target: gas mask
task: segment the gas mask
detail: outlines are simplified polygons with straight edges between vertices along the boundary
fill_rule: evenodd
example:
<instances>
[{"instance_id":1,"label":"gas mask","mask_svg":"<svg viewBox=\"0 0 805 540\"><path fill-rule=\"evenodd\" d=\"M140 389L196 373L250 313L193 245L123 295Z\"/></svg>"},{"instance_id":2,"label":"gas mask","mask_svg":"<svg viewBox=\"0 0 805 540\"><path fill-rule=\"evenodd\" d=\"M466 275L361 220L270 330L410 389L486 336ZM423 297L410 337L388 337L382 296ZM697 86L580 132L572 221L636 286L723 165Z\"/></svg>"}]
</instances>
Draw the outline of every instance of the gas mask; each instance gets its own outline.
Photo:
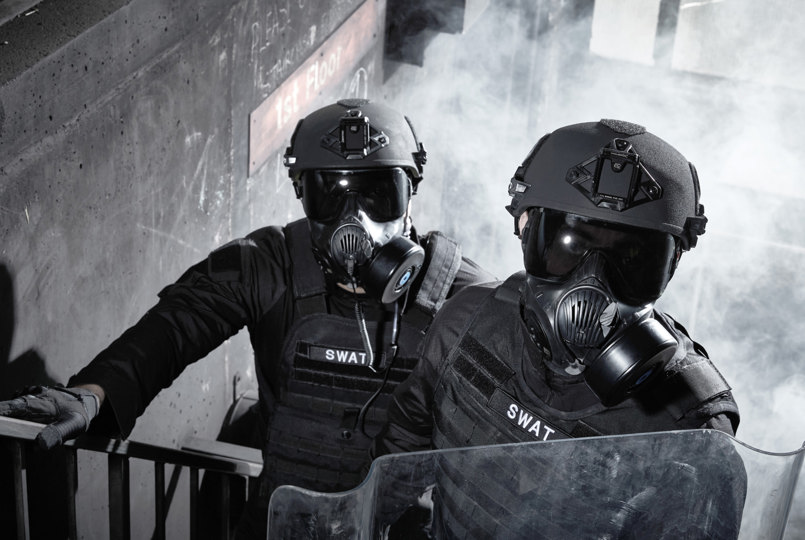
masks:
<instances>
[{"instance_id":1,"label":"gas mask","mask_svg":"<svg viewBox=\"0 0 805 540\"><path fill-rule=\"evenodd\" d=\"M402 169L396 168L338 171L324 170L306 171L302 173L302 196L305 213L309 219L314 252L321 263L338 281L356 287L363 287L369 295L386 304L392 303L406 292L417 275L424 260L424 250L408 237L409 232L405 216L412 191L410 179Z\"/></svg>"},{"instance_id":2,"label":"gas mask","mask_svg":"<svg viewBox=\"0 0 805 540\"><path fill-rule=\"evenodd\" d=\"M528 224L523 233L525 267L528 275L523 297L524 317L530 331L545 340L551 351L549 365L553 370L572 375L582 374L587 384L604 405L612 406L644 388L674 354L678 345L668 330L652 317L654 303L662 293L674 271L678 250L674 237L667 233L606 222L546 209L531 209Z\"/></svg>"}]
</instances>

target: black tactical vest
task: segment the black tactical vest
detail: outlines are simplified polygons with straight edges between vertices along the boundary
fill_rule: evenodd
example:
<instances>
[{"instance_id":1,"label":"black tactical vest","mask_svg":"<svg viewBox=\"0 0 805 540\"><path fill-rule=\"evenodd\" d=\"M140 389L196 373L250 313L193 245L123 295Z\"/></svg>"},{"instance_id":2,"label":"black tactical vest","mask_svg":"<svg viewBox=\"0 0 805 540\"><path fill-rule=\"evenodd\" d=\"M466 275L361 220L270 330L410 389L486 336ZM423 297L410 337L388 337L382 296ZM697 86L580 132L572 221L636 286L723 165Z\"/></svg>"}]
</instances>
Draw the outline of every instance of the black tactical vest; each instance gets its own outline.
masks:
<instances>
[{"instance_id":1,"label":"black tactical vest","mask_svg":"<svg viewBox=\"0 0 805 540\"><path fill-rule=\"evenodd\" d=\"M483 301L448 356L447 365L434 396L434 448L445 448L560 439L600 435L663 431L698 427L705 420L701 418L683 419L686 412L713 397L729 391L729 386L706 357L697 353L695 344L685 335L669 327L671 320L658 313L658 318L681 343L677 353L670 363L674 371L652 394L652 398L638 402L633 398L609 409L598 402L573 411L561 411L549 406L529 387L523 372L534 367L525 362L541 363L542 350L530 339L520 315L519 298L525 275L519 273L509 278ZM440 471L436 526L444 537L455 538L521 537L502 522L485 520L479 513L475 502L466 499L461 487L467 480L463 471L453 469L446 464ZM496 504L505 504L505 496L516 497L510 487L512 479L500 478L500 485L487 485L488 493L495 493ZM578 386L567 387L567 391L577 393L580 402L590 404L589 390L580 379ZM538 537L532 529L525 537Z\"/></svg>"},{"instance_id":2,"label":"black tactical vest","mask_svg":"<svg viewBox=\"0 0 805 540\"><path fill-rule=\"evenodd\" d=\"M437 233L427 236L425 265L408 296L409 305L400 318L397 352L392 361L389 347L392 331L392 311L384 311L378 320L366 320L367 329L378 364L376 372L370 369L356 318L329 313L324 275L312 254L309 232L305 219L288 225L284 230L293 266L292 309L278 309L276 324L263 326L275 329L282 346L276 355L258 359L261 400L266 404L267 426L264 472L268 491L284 483L321 491L342 491L356 486L362 479L361 468L366 462L371 439L383 424L390 395L399 383L406 378L415 365L417 348L435 313L444 301L461 264L460 248L455 242ZM364 405L371 400L371 405L364 410Z\"/></svg>"}]
</instances>

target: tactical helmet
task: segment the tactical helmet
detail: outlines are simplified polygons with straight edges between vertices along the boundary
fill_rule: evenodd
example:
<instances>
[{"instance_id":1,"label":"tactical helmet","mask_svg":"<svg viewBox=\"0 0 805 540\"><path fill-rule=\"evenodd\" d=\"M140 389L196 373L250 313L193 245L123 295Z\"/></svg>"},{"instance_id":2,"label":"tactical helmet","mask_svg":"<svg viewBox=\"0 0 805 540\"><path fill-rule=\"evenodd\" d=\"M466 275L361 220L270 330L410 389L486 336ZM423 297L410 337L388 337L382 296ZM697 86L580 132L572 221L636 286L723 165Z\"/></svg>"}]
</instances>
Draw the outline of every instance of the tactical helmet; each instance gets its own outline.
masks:
<instances>
[{"instance_id":1,"label":"tactical helmet","mask_svg":"<svg viewBox=\"0 0 805 540\"><path fill-rule=\"evenodd\" d=\"M526 210L536 207L550 209L605 221L670 233L679 240L681 249L687 250L695 246L699 235L704 234L706 219L703 206L699 203L700 189L696 169L677 150L641 126L623 121L604 119L600 121L566 126L544 136L533 148L510 182L509 191L512 200L507 209L516 219Z\"/></svg>"},{"instance_id":2,"label":"tactical helmet","mask_svg":"<svg viewBox=\"0 0 805 540\"><path fill-rule=\"evenodd\" d=\"M400 167L407 171L412 180L414 188L422 178L422 170L426 160L426 153L422 144L418 141L412 125L408 118L390 107L363 99L343 99L334 104L318 109L298 122L284 157L284 161L299 197L301 197L300 173L305 170L344 170Z\"/></svg>"}]
</instances>

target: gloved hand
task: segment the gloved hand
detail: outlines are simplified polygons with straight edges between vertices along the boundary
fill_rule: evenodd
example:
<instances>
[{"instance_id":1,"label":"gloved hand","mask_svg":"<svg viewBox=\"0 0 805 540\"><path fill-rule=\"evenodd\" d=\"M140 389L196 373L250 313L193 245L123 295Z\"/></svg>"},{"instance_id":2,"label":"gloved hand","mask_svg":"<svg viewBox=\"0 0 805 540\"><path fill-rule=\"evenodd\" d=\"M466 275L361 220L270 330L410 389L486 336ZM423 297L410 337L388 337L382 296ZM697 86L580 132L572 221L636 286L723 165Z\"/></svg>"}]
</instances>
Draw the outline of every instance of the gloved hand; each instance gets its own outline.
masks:
<instances>
[{"instance_id":1,"label":"gloved hand","mask_svg":"<svg viewBox=\"0 0 805 540\"><path fill-rule=\"evenodd\" d=\"M0 415L41 423L49 423L37 436L36 440L41 448L50 449L87 431L91 420L98 414L100 402L98 396L89 390L82 388L74 388L39 386L33 386L24 390L20 396L8 401L0 401Z\"/></svg>"}]
</instances>

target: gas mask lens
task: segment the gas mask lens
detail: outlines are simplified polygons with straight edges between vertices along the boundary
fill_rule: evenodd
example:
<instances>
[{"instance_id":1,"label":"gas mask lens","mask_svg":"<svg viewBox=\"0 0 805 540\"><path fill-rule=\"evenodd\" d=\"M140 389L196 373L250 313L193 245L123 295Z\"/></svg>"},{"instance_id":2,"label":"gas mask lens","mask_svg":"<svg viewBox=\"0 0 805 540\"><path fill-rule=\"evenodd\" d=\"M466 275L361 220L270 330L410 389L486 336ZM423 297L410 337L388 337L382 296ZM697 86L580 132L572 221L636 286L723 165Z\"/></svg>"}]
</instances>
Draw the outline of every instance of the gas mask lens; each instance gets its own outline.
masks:
<instances>
[{"instance_id":1,"label":"gas mask lens","mask_svg":"<svg viewBox=\"0 0 805 540\"><path fill-rule=\"evenodd\" d=\"M411 195L411 182L403 168L390 168L388 169L371 169L348 171L318 170L310 170L302 172L303 205L306 216L310 219L321 222L331 221L339 217L342 205L349 193L358 199L359 205L374 222L385 222L397 219L404 215Z\"/></svg>"},{"instance_id":2,"label":"gas mask lens","mask_svg":"<svg viewBox=\"0 0 805 540\"><path fill-rule=\"evenodd\" d=\"M600 253L607 262L607 280L619 301L632 305L643 305L657 300L667 285L672 275L676 250L676 242L671 234L591 219L577 215L546 209L538 209L531 212L529 220L535 220L527 237L524 257L526 271L535 277L555 282L561 281L569 276L587 256L594 252Z\"/></svg>"}]
</instances>

